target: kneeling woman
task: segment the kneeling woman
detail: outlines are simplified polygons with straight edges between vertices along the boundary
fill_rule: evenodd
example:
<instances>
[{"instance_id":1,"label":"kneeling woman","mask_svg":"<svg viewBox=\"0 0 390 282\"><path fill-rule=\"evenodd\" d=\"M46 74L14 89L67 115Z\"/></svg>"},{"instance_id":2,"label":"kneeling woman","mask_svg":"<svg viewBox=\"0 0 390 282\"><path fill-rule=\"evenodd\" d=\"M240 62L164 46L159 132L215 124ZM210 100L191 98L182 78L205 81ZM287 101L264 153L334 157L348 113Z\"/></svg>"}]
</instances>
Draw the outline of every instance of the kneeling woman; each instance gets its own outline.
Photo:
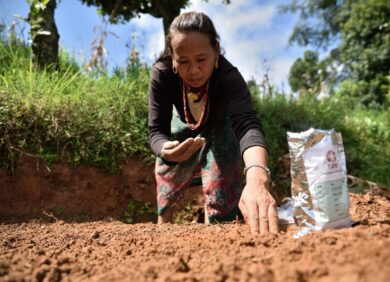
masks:
<instances>
[{"instance_id":1,"label":"kneeling woman","mask_svg":"<svg viewBox=\"0 0 390 282\"><path fill-rule=\"evenodd\" d=\"M157 156L155 174L157 185L157 193L159 224L170 221L170 208L182 197L184 189L188 188L196 177L200 177L205 198L206 215L210 221L222 221L234 218L239 208L250 227L252 233L278 232L278 221L275 202L269 192L270 173L267 164L267 153L262 128L251 105L251 96L244 80L239 72L220 52L219 37L210 18L203 13L189 12L176 17L171 25L166 40L166 49L154 65L149 87L149 116L150 144L152 149ZM242 178L243 167L242 159L245 166L246 184L243 189Z\"/></svg>"}]
</instances>

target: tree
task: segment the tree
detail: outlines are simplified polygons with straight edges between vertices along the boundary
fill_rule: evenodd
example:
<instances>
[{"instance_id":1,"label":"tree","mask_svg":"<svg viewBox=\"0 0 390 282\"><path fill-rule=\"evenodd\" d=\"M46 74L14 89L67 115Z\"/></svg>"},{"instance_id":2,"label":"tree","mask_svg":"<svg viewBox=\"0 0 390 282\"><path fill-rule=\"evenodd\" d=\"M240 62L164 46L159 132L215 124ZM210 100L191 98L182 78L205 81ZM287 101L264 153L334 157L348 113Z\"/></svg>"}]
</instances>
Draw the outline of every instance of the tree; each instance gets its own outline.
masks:
<instances>
[{"instance_id":1,"label":"tree","mask_svg":"<svg viewBox=\"0 0 390 282\"><path fill-rule=\"evenodd\" d=\"M59 62L58 56L59 36L55 22L54 15L56 4L56 0L26 0L30 6L30 10L28 19L31 28L30 30L32 42L32 59L35 66L42 69L44 68L53 70L58 68Z\"/></svg>"},{"instance_id":2,"label":"tree","mask_svg":"<svg viewBox=\"0 0 390 282\"><path fill-rule=\"evenodd\" d=\"M304 54L304 58L298 58L294 63L290 69L289 78L289 83L291 88L294 92L298 91L301 99L308 94L315 94L319 92L321 85L321 77L323 70L322 66L319 62L318 57L318 52L307 50Z\"/></svg>"},{"instance_id":3,"label":"tree","mask_svg":"<svg viewBox=\"0 0 390 282\"><path fill-rule=\"evenodd\" d=\"M290 43L296 43L302 46L313 45L311 46L326 48L330 43L339 38L340 24L345 21L344 16L345 17L344 11L352 0L348 1L342 0L293 0L291 4L284 5L281 7L282 12L292 12L294 13L299 12L300 16L300 20L296 25L289 39Z\"/></svg>"},{"instance_id":4,"label":"tree","mask_svg":"<svg viewBox=\"0 0 390 282\"><path fill-rule=\"evenodd\" d=\"M365 97L363 102L367 103L375 101L381 104L385 102L387 94L389 90L389 84L386 77L390 74L390 2L385 0L371 0L369 1L359 1L352 7L348 20L342 24L340 32L342 39L339 49L341 62L345 63L350 77L354 81L361 82L364 86L360 88L361 95Z\"/></svg>"},{"instance_id":5,"label":"tree","mask_svg":"<svg viewBox=\"0 0 390 282\"><path fill-rule=\"evenodd\" d=\"M301 20L295 27L290 39L290 43L296 43L302 46L313 46L317 48L332 48L326 61L330 65L338 64L343 70L336 75L339 80L351 80L364 87L360 87L361 102L367 104L373 102L384 103L389 89L389 84L386 78L389 74L390 58L390 1L386 0L294 0L291 4L284 6L282 11L299 12Z\"/></svg>"},{"instance_id":6,"label":"tree","mask_svg":"<svg viewBox=\"0 0 390 282\"><path fill-rule=\"evenodd\" d=\"M97 6L102 14L108 16L110 23L125 22L141 14L149 14L157 18L162 18L163 20L164 33L167 35L170 24L176 16L180 14L180 10L188 5L190 1L188 0L80 0L89 6ZM231 0L223 0L223 3L228 4ZM209 0L203 0L207 2Z\"/></svg>"}]
</instances>

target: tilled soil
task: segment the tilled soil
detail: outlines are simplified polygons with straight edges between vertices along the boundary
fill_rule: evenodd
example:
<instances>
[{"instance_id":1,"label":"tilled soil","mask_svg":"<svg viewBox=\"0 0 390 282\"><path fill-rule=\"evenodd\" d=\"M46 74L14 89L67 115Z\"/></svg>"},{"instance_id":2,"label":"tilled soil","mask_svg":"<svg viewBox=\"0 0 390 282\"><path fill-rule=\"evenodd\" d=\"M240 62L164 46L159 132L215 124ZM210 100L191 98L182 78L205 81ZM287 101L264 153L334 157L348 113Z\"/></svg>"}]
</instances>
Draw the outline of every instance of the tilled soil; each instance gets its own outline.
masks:
<instances>
[{"instance_id":1,"label":"tilled soil","mask_svg":"<svg viewBox=\"0 0 390 282\"><path fill-rule=\"evenodd\" d=\"M256 237L249 235L249 226L237 222L212 225L196 224L166 224L161 226L151 223L129 225L115 220L76 223L60 221L52 223L37 220L21 223L0 223L0 281L349 281L389 281L390 273L390 202L382 196L351 194L351 206L350 211L353 219L360 222L356 227L312 233L299 239L292 239L296 227L290 226L279 234Z\"/></svg>"}]
</instances>

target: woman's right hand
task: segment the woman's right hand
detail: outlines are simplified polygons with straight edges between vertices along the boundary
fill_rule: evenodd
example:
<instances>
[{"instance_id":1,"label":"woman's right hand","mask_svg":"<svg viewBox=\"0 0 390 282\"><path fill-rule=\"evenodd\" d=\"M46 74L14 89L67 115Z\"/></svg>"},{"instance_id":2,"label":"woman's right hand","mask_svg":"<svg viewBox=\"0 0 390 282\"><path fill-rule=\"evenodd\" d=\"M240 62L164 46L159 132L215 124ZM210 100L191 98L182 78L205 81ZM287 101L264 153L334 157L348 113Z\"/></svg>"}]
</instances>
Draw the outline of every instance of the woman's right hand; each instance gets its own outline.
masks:
<instances>
[{"instance_id":1,"label":"woman's right hand","mask_svg":"<svg viewBox=\"0 0 390 282\"><path fill-rule=\"evenodd\" d=\"M163 159L169 162L181 162L187 160L205 144L205 138L201 137L196 137L194 138L189 138L181 143L178 141L168 141L164 143L162 148L161 155Z\"/></svg>"}]
</instances>

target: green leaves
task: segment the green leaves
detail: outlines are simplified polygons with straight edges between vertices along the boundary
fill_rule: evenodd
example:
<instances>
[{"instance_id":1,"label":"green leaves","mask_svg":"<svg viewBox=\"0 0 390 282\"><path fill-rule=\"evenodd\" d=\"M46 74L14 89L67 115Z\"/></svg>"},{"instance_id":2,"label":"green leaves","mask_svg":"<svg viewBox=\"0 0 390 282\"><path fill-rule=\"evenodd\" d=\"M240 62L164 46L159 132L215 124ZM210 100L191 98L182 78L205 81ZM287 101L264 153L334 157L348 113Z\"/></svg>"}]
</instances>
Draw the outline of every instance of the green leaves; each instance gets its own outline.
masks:
<instances>
[{"instance_id":1,"label":"green leaves","mask_svg":"<svg viewBox=\"0 0 390 282\"><path fill-rule=\"evenodd\" d=\"M305 51L303 59L299 58L295 61L290 70L289 79L289 83L291 88L294 92L299 91L301 99L308 94L312 93L315 94L320 92L321 81L325 79L324 74L324 70L319 62L318 57L318 53L308 50Z\"/></svg>"},{"instance_id":2,"label":"green leaves","mask_svg":"<svg viewBox=\"0 0 390 282\"><path fill-rule=\"evenodd\" d=\"M290 38L290 43L296 43L303 46L310 46L328 48L333 48L328 57L323 61L326 68L336 65L343 70L332 74L334 81L347 79L364 86L358 91L354 91L354 95L361 95L360 103L367 105L371 103L390 105L390 100L387 94L389 85L384 78L389 75L390 57L390 2L386 0L345 0L341 1L329 0L295 0L290 4L283 7L283 11L299 12L301 20L297 24ZM292 88L297 88L293 79ZM297 70L291 69L291 73Z\"/></svg>"},{"instance_id":3,"label":"green leaves","mask_svg":"<svg viewBox=\"0 0 390 282\"><path fill-rule=\"evenodd\" d=\"M46 9L46 7L50 0L26 0L30 7L30 13L34 14L33 15L33 16L40 11L42 11Z\"/></svg>"},{"instance_id":4,"label":"green leaves","mask_svg":"<svg viewBox=\"0 0 390 282\"><path fill-rule=\"evenodd\" d=\"M154 17L162 18L164 27L165 34L167 34L169 26L175 17L179 15L181 9L186 8L189 4L191 0L163 0L165 1L157 0L113 0L109 1L99 0L80 0L89 6L96 6L98 9L98 13L102 15L106 15L111 23L124 23L141 14L149 14ZM229 4L231 0L222 0L222 4ZM205 0L203 1L207 2L209 1Z\"/></svg>"}]
</instances>

